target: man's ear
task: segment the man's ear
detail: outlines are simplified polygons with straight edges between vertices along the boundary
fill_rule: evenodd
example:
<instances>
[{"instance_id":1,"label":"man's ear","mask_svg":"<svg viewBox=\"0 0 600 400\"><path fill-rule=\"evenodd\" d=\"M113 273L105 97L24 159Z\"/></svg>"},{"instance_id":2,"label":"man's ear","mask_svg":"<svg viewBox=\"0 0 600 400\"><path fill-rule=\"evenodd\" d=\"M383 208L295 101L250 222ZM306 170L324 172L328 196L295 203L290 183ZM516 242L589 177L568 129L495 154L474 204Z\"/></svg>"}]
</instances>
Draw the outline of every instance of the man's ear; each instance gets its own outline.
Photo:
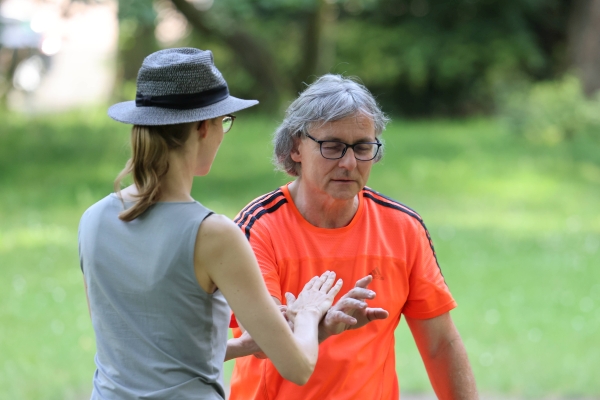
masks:
<instances>
[{"instance_id":1,"label":"man's ear","mask_svg":"<svg viewBox=\"0 0 600 400\"><path fill-rule=\"evenodd\" d=\"M199 121L196 126L196 132L199 136L198 135L199 139L203 139L207 136L208 132L208 121L204 120L206 121Z\"/></svg>"},{"instance_id":2,"label":"man's ear","mask_svg":"<svg viewBox=\"0 0 600 400\"><path fill-rule=\"evenodd\" d=\"M301 154L300 147L301 139L298 137L293 136L292 139L294 144L292 150L290 151L290 155L291 159L295 162L301 162Z\"/></svg>"}]
</instances>

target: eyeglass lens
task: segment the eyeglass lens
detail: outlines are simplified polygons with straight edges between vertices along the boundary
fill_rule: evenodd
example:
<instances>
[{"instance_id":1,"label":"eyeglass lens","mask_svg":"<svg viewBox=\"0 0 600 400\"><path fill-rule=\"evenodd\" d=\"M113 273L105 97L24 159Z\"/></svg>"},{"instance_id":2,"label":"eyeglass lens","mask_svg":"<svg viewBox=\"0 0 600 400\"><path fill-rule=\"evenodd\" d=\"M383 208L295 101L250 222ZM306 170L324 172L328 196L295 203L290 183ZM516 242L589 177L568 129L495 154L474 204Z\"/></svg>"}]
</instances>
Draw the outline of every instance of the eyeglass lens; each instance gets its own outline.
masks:
<instances>
[{"instance_id":1,"label":"eyeglass lens","mask_svg":"<svg viewBox=\"0 0 600 400\"><path fill-rule=\"evenodd\" d=\"M347 150L347 145L343 143L334 141L323 141L321 144L321 153L324 158L331 159L341 159ZM354 157L358 160L365 161L370 161L376 156L379 147L377 144L369 143L358 143L353 146Z\"/></svg>"},{"instance_id":2,"label":"eyeglass lens","mask_svg":"<svg viewBox=\"0 0 600 400\"><path fill-rule=\"evenodd\" d=\"M223 131L225 133L227 133L231 128L233 124L234 118L233 116L225 116L222 121Z\"/></svg>"}]
</instances>

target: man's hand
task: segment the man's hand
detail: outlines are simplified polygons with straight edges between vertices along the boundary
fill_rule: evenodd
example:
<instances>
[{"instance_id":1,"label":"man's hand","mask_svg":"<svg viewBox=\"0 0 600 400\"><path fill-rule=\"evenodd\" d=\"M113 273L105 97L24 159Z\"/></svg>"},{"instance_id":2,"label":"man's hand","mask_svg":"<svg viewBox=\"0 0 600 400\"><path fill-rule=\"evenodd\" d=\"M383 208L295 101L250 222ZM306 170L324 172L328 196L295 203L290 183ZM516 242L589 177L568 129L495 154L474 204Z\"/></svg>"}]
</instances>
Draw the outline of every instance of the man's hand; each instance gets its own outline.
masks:
<instances>
[{"instance_id":1,"label":"man's hand","mask_svg":"<svg viewBox=\"0 0 600 400\"><path fill-rule=\"evenodd\" d=\"M319 338L321 342L331 335L336 335L348 329L357 329L372 321L386 318L390 315L387 311L381 308L370 308L365 301L366 300L375 298L375 293L367 288L372 281L372 276L369 275L357 281L355 287L349 291L333 306L328 311L319 326Z\"/></svg>"}]
</instances>

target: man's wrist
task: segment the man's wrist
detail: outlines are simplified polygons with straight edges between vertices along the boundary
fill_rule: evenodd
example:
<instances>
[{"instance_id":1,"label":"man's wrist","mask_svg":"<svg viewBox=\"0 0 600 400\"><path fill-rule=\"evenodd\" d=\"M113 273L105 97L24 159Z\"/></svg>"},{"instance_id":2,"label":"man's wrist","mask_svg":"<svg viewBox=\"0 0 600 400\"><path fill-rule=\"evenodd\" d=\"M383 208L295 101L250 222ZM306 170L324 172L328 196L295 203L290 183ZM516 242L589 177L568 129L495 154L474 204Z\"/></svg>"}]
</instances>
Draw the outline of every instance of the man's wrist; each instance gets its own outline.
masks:
<instances>
[{"instance_id":1,"label":"man's wrist","mask_svg":"<svg viewBox=\"0 0 600 400\"><path fill-rule=\"evenodd\" d=\"M322 320L318 327L318 339L319 343L321 343L327 339L332 335L324 325Z\"/></svg>"},{"instance_id":2,"label":"man's wrist","mask_svg":"<svg viewBox=\"0 0 600 400\"><path fill-rule=\"evenodd\" d=\"M237 339L238 341L237 345L242 352L247 355L253 354L257 352L260 352L261 350L253 339L249 336L248 335L248 339L245 340L241 337Z\"/></svg>"}]
</instances>

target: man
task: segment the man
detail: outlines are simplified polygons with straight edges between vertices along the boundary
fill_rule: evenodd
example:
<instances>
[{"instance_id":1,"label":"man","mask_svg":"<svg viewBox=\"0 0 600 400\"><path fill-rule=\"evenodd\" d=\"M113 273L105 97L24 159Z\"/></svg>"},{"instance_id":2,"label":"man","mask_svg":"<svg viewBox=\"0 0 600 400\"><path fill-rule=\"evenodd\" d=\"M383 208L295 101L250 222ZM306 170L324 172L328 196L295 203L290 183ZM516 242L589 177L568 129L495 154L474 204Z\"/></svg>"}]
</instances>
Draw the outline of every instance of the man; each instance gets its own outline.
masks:
<instances>
[{"instance_id":1,"label":"man","mask_svg":"<svg viewBox=\"0 0 600 400\"><path fill-rule=\"evenodd\" d=\"M321 400L372 399L399 399L399 391L395 367L394 331L403 313L413 335L438 399L477 399L476 386L464 346L448 312L456 306L440 271L430 237L420 216L411 209L366 187L372 165L382 158L383 146L379 138L388 120L365 87L341 76L325 75L307 88L288 108L285 118L274 137L276 166L297 178L292 182L255 200L242 210L235 221L245 233L255 253L268 289L277 303L292 302L294 297L285 292L298 293L312 276L331 269L347 284L357 282L356 287L333 306L320 326L320 352L315 372L306 385L298 386L281 378L269 360L248 357L237 359L231 383L231 399ZM365 299L370 299L370 307L365 306Z\"/></svg>"}]
</instances>

